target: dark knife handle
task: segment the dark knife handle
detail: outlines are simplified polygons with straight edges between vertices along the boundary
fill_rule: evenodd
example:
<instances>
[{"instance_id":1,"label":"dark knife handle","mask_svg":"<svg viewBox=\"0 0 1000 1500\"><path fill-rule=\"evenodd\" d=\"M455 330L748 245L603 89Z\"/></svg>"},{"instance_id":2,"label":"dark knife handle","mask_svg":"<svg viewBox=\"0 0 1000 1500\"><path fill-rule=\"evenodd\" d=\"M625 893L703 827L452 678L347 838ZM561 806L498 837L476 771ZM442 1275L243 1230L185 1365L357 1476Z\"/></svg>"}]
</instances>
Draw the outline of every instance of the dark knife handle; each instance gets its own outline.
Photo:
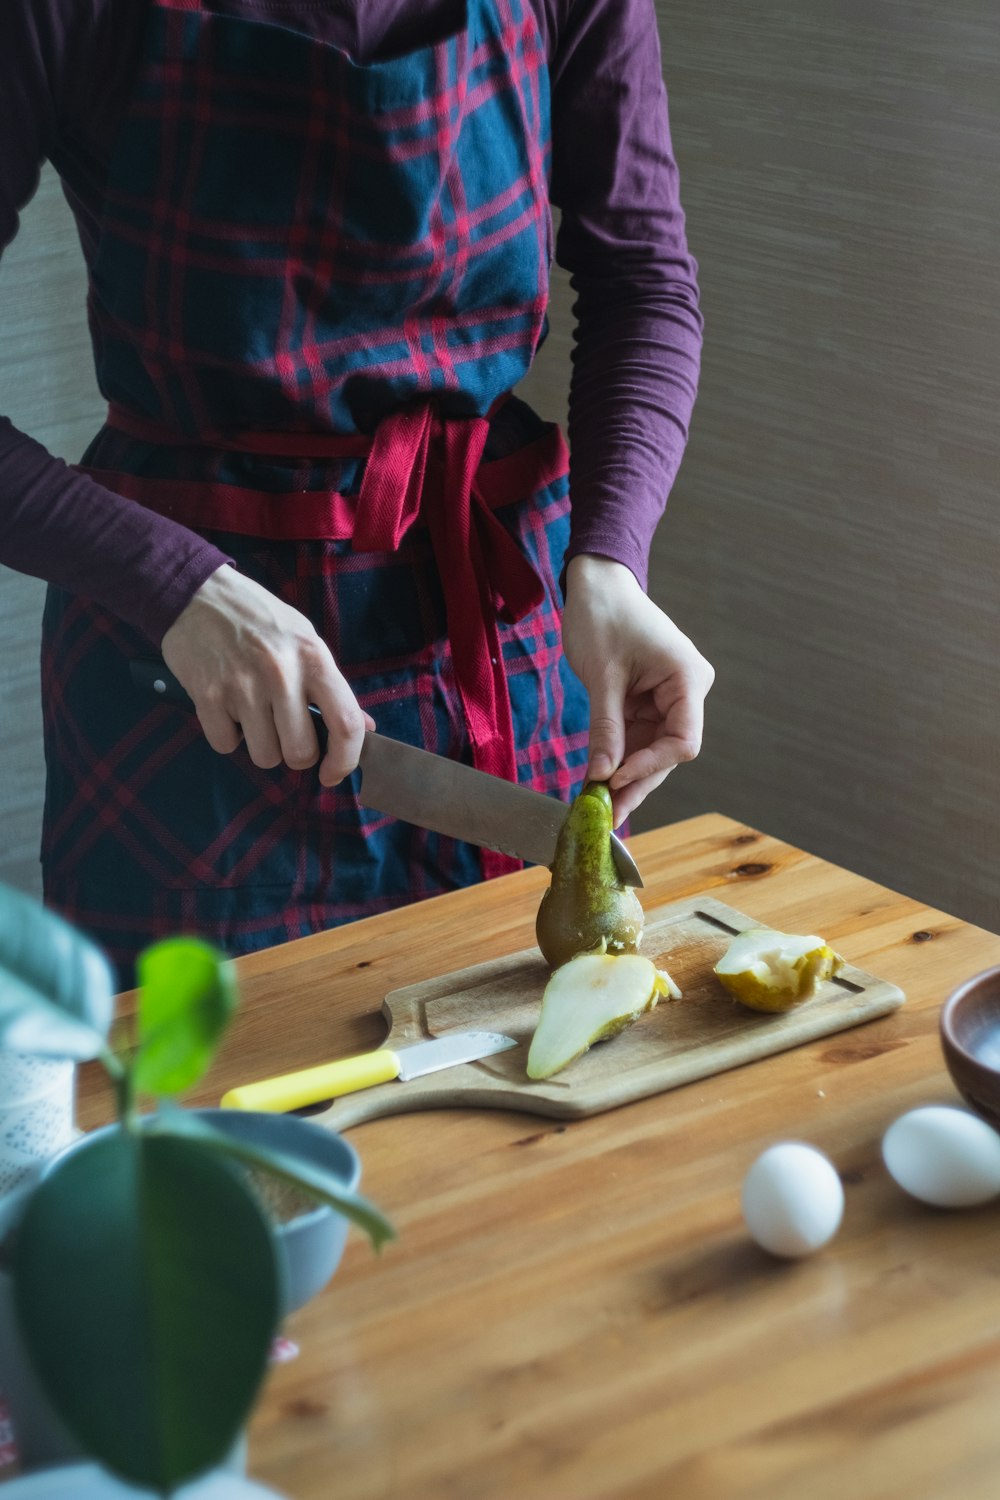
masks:
<instances>
[{"instance_id":1,"label":"dark knife handle","mask_svg":"<svg viewBox=\"0 0 1000 1500\"><path fill-rule=\"evenodd\" d=\"M190 710L195 708L194 702L180 682L161 659L145 659L137 658L129 661L130 675L135 686L141 690L164 700L178 704ZM328 732L319 709L314 705L309 705L321 752L326 748Z\"/></svg>"},{"instance_id":2,"label":"dark knife handle","mask_svg":"<svg viewBox=\"0 0 1000 1500\"><path fill-rule=\"evenodd\" d=\"M179 703L190 709L194 709L194 702L177 678L171 673L162 660L152 659L132 659L129 663L129 670L134 685L142 690L171 702Z\"/></svg>"},{"instance_id":3,"label":"dark knife handle","mask_svg":"<svg viewBox=\"0 0 1000 1500\"><path fill-rule=\"evenodd\" d=\"M460 841L466 840L536 864L550 865L568 806L557 799L504 781L468 766L368 731L361 754L361 799L364 805ZM145 693L193 709L193 700L161 659L132 659L128 667L134 684ZM627 885L642 887L643 881L634 860L618 836L611 834L611 848L618 872ZM309 704L321 754L325 753L329 735L318 707ZM502 820L494 816L487 830L481 816L500 796L503 800ZM512 816L519 834L516 849L509 845Z\"/></svg>"}]
</instances>

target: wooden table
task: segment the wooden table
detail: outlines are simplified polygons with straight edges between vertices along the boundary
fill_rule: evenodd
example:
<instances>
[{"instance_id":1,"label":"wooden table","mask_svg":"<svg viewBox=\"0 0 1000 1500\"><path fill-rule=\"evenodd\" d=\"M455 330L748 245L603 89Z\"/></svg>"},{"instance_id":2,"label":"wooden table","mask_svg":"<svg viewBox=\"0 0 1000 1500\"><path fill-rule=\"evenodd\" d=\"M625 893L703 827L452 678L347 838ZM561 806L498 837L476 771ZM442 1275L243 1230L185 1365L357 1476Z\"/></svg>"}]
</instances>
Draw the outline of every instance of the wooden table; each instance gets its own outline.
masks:
<instances>
[{"instance_id":1,"label":"wooden table","mask_svg":"<svg viewBox=\"0 0 1000 1500\"><path fill-rule=\"evenodd\" d=\"M300 1357L273 1370L251 1427L250 1472L294 1500L665 1500L996 1500L1000 1492L1000 1208L936 1212L905 1198L881 1167L880 1138L893 1117L918 1104L957 1101L936 1041L937 1010L955 982L1000 961L1000 939L723 818L711 814L637 837L631 844L645 876L647 908L704 890L786 931L820 931L854 964L902 986L909 1000L893 1016L655 1098L569 1125L501 1112L445 1111L373 1121L350 1132L364 1162L363 1187L392 1216L401 1237L378 1258L356 1233L329 1288L288 1323ZM381 998L391 988L529 946L545 874L536 869L241 960L242 1014L197 1102L213 1102L228 1085L379 1043ZM776 1262L749 1242L738 1209L742 1174L767 1143L792 1136L828 1152L844 1178L847 1204L840 1234L821 1254L799 1263ZM82 1088L83 1123L103 1118L108 1107L91 1073Z\"/></svg>"}]
</instances>

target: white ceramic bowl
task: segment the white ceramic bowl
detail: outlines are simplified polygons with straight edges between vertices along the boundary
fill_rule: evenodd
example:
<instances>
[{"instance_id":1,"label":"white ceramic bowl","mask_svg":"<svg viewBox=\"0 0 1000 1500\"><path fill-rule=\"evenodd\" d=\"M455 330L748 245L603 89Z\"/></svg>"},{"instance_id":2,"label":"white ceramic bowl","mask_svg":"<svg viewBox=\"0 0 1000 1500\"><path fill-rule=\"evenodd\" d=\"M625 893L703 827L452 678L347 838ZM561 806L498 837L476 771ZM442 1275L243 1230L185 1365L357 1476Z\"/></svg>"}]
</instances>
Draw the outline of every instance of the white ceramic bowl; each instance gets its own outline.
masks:
<instances>
[{"instance_id":1,"label":"white ceramic bowl","mask_svg":"<svg viewBox=\"0 0 1000 1500\"><path fill-rule=\"evenodd\" d=\"M344 1138L306 1119L292 1115L223 1109L205 1109L197 1111L208 1123L232 1136L308 1159L341 1179L345 1187L355 1191L360 1183L361 1165L357 1153ZM319 1204L313 1209L275 1227L284 1288L283 1310L286 1315L308 1302L328 1283L342 1257L350 1222L333 1208Z\"/></svg>"},{"instance_id":2,"label":"white ceramic bowl","mask_svg":"<svg viewBox=\"0 0 1000 1500\"><path fill-rule=\"evenodd\" d=\"M3 1487L4 1500L125 1500L154 1499L154 1491L133 1486L117 1479L95 1464L85 1463L60 1466L40 1471L9 1481ZM216 1471L176 1491L174 1500L283 1500L276 1492L240 1476Z\"/></svg>"},{"instance_id":3,"label":"white ceramic bowl","mask_svg":"<svg viewBox=\"0 0 1000 1500\"><path fill-rule=\"evenodd\" d=\"M307 1303L328 1283L342 1257L350 1222L330 1206L320 1204L286 1222L272 1222L283 1288L282 1313L283 1317ZM234 1137L308 1160L336 1175L348 1189L356 1190L360 1181L361 1165L356 1151L342 1137L299 1116L242 1110L205 1108L193 1111L210 1125ZM85 1149L90 1140L119 1126L111 1125L80 1137L45 1166L46 1173L69 1152Z\"/></svg>"}]
</instances>

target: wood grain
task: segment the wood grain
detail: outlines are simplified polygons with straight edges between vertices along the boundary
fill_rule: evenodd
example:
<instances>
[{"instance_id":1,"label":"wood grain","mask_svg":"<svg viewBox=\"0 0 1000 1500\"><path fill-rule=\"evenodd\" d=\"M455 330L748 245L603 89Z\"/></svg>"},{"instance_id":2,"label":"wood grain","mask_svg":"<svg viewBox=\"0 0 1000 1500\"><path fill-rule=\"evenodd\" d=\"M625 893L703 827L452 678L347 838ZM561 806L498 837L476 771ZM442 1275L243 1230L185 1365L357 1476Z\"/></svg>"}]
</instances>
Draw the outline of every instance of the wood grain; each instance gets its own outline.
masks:
<instances>
[{"instance_id":1,"label":"wood grain","mask_svg":"<svg viewBox=\"0 0 1000 1500\"><path fill-rule=\"evenodd\" d=\"M466 1030L500 1030L517 1041L518 1047L476 1062L433 1073L404 1084L389 1082L339 1100L313 1116L315 1122L341 1132L367 1120L435 1108L508 1108L555 1119L580 1119L862 1024L895 1009L905 999L899 988L849 965L819 989L809 1003L786 1014L763 1016L735 1004L711 970L737 933L760 924L711 896L695 896L649 911L641 951L674 979L683 994L678 1002L664 1000L608 1045L597 1045L551 1080L532 1082L526 1075L526 1055L539 1017L541 996L550 972L536 947L389 992L381 1006L389 1044L398 1047Z\"/></svg>"},{"instance_id":2,"label":"wood grain","mask_svg":"<svg viewBox=\"0 0 1000 1500\"><path fill-rule=\"evenodd\" d=\"M997 1207L948 1215L907 1201L883 1172L878 1149L884 1128L908 1106L959 1100L944 1070L935 1030L942 999L960 979L1000 961L1000 939L722 816L704 816L634 838L649 907L707 892L784 931L820 931L855 965L901 987L908 1002L891 1016L598 1116L564 1124L501 1111L446 1111L375 1121L354 1130L366 1191L393 1217L401 1238L377 1259L356 1235L331 1286L287 1324L302 1353L273 1372L251 1429L250 1471L296 1500L586 1500L680 1496L687 1500L995 1500L1000 1441L994 1410L1000 1370L1000 1280L996 1273ZM235 1030L196 1100L209 1103L238 1081L378 1044L385 1030L378 1009L387 991L526 947L546 875L535 870L332 931L239 962L243 1000ZM845 1182L846 1216L836 1241L800 1264L774 1263L747 1240L738 1211L741 1177L762 1148L784 1137L809 1140L832 1157ZM94 1124L109 1107L92 1069L81 1080L81 1118Z\"/></svg>"}]
</instances>

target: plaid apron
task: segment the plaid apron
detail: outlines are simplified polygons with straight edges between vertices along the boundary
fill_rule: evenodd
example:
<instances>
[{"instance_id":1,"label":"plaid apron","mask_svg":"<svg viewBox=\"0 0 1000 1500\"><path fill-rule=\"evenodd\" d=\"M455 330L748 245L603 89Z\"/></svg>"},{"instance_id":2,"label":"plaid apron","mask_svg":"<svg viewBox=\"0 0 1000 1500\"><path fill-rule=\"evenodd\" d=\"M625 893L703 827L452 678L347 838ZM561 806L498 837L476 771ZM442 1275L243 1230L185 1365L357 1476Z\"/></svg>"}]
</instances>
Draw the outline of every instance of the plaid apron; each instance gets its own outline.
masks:
<instances>
[{"instance_id":1,"label":"plaid apron","mask_svg":"<svg viewBox=\"0 0 1000 1500\"><path fill-rule=\"evenodd\" d=\"M310 617L381 732L569 799L586 770L587 702L561 651L558 580L568 536L567 454L560 432L507 394L526 371L543 336L550 256L548 82L542 40L526 0L468 0L466 27L426 48L368 65L283 26L213 14L203 0L153 0L143 62L110 169L105 220L91 279L90 321L108 420L82 462L105 486L209 536L244 572ZM128 984L135 952L160 935L197 932L236 956L504 872L513 862L381 816L362 804L359 773L329 791L312 771L255 768L243 747L230 757L211 751L193 714L142 695L128 677L129 658L151 655L148 640L92 601L50 589L42 632L47 787L42 854L47 899L103 944Z\"/></svg>"}]
</instances>

